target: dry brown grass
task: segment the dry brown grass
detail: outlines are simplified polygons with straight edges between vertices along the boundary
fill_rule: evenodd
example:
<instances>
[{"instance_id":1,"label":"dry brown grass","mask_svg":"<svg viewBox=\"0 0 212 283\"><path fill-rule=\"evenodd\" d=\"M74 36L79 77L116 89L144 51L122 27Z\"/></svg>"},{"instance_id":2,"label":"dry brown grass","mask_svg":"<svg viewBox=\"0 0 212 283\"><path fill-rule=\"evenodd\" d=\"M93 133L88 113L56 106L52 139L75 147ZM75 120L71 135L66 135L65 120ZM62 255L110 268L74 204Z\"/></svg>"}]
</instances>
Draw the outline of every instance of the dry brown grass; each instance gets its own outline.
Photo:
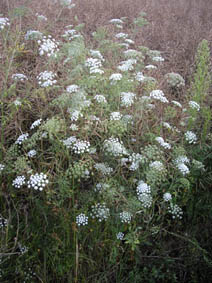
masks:
<instances>
[{"instance_id":1,"label":"dry brown grass","mask_svg":"<svg viewBox=\"0 0 212 283\"><path fill-rule=\"evenodd\" d=\"M142 11L147 12L147 17L150 23L149 25L140 30L136 37L136 44L140 45L144 45L152 49L156 49L162 51L166 60L164 72L176 71L183 75L186 79L190 76L198 43L204 38L208 40L211 46L212 40L212 0L177 0L179 1L170 0L77 0L73 1L77 6L71 10L65 9L61 10L61 5L54 4L52 0L16 0L12 1L4 0L0 2L0 11L5 17L10 9L22 5L26 5L30 10L29 16L25 17L23 24L24 29L39 29L40 31L47 30L53 33L56 38L63 31L65 25L76 22L75 16L78 16L78 22L85 22L85 34L87 38L91 38L91 34L98 26L108 26L108 20L113 18L128 17L130 22ZM35 17L36 12L47 16L51 23L40 27Z\"/></svg>"}]
</instances>

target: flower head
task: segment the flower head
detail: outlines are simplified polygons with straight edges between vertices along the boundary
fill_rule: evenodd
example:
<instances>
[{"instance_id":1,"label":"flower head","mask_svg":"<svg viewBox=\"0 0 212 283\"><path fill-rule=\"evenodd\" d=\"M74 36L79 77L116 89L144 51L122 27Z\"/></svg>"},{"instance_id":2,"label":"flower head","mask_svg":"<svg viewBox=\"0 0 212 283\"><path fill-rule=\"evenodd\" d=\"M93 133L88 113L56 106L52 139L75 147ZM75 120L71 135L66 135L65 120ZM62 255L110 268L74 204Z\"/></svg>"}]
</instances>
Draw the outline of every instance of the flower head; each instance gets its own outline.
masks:
<instances>
[{"instance_id":1,"label":"flower head","mask_svg":"<svg viewBox=\"0 0 212 283\"><path fill-rule=\"evenodd\" d=\"M105 204L106 203L97 203L97 204L92 206L91 217L93 218L97 218L99 222L102 222L103 220L107 220L110 215L109 207L108 209Z\"/></svg>"},{"instance_id":2,"label":"flower head","mask_svg":"<svg viewBox=\"0 0 212 283\"><path fill-rule=\"evenodd\" d=\"M150 93L150 97L156 100L158 100L162 102L163 103L168 103L168 101L163 92L164 91L158 90L154 90Z\"/></svg>"},{"instance_id":3,"label":"flower head","mask_svg":"<svg viewBox=\"0 0 212 283\"><path fill-rule=\"evenodd\" d=\"M26 180L25 176L21 175L23 176L17 176L15 180L13 180L12 184L15 188L19 188L25 184L25 178Z\"/></svg>"},{"instance_id":4,"label":"flower head","mask_svg":"<svg viewBox=\"0 0 212 283\"><path fill-rule=\"evenodd\" d=\"M197 138L196 134L195 134L191 131L187 131L185 134L185 138L188 143L191 144L195 144L197 142Z\"/></svg>"},{"instance_id":5,"label":"flower head","mask_svg":"<svg viewBox=\"0 0 212 283\"><path fill-rule=\"evenodd\" d=\"M130 223L132 218L132 214L131 213L127 211L124 211L120 213L120 218L122 223Z\"/></svg>"},{"instance_id":6,"label":"flower head","mask_svg":"<svg viewBox=\"0 0 212 283\"><path fill-rule=\"evenodd\" d=\"M36 190L42 191L43 189L49 182L46 174L42 173L38 174L37 172L35 175L31 175L29 180L27 184L28 186L28 188L32 188Z\"/></svg>"},{"instance_id":7,"label":"flower head","mask_svg":"<svg viewBox=\"0 0 212 283\"><path fill-rule=\"evenodd\" d=\"M88 224L88 217L84 214L83 213L79 214L76 218L76 223L78 226L82 226L80 225L84 226Z\"/></svg>"},{"instance_id":8,"label":"flower head","mask_svg":"<svg viewBox=\"0 0 212 283\"><path fill-rule=\"evenodd\" d=\"M116 235L117 240L123 240L124 238L124 233L122 232L118 232Z\"/></svg>"},{"instance_id":9,"label":"flower head","mask_svg":"<svg viewBox=\"0 0 212 283\"><path fill-rule=\"evenodd\" d=\"M0 30L3 30L5 27L10 25L9 20L9 19L5 17L6 18L0 18Z\"/></svg>"}]
</instances>

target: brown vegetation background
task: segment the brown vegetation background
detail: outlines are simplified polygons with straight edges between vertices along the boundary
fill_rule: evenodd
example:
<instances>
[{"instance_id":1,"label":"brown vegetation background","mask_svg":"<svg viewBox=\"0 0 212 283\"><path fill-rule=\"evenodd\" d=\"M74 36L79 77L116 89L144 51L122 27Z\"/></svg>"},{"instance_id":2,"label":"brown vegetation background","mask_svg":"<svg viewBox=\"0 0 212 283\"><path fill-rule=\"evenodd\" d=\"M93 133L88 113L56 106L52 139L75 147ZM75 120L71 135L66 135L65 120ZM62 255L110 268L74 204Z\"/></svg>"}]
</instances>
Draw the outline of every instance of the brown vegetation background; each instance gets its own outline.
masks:
<instances>
[{"instance_id":1,"label":"brown vegetation background","mask_svg":"<svg viewBox=\"0 0 212 283\"><path fill-rule=\"evenodd\" d=\"M135 39L136 44L146 46L150 48L162 51L163 56L166 60L165 69L169 72L173 71L178 72L188 80L193 68L194 59L198 44L204 38L208 40L211 48L212 40L212 0L114 0L73 0L72 2L76 4L74 8L70 10L66 8L61 10L61 6L54 0L0 0L0 13L7 17L9 11L22 5L26 6L30 13L25 16L22 23L24 30L32 29L34 30L38 29L41 31L48 30L56 37L64 31L64 26L69 24L78 23L85 23L85 36L92 40L91 34L99 26L108 26L108 21L113 18L128 17L130 23L142 11L147 13L147 18L150 24L140 30ZM48 23L43 26L37 22L36 13L42 14L48 18ZM130 26L126 27L125 32Z\"/></svg>"}]
</instances>

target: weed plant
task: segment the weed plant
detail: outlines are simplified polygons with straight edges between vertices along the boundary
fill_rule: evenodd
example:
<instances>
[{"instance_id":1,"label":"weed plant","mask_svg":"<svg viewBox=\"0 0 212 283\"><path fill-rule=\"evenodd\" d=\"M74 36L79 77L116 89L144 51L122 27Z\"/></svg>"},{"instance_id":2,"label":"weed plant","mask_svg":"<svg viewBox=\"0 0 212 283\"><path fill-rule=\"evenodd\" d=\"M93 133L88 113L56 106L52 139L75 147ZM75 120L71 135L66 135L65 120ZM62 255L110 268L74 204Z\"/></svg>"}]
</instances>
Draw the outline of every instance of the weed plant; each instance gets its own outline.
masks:
<instances>
[{"instance_id":1,"label":"weed plant","mask_svg":"<svg viewBox=\"0 0 212 283\"><path fill-rule=\"evenodd\" d=\"M146 29L148 15L142 12L130 23L128 17L112 18L108 23L92 32L92 40L87 40L84 24L79 22L77 17L73 18L60 34L55 35L45 15L35 14L40 30L34 30L22 25L23 18L32 12L21 6L0 17L0 42L2 49L0 71L2 77L1 86L1 129L0 174L1 189L0 200L0 272L1 282L121 282L204 282L212 278L211 236L212 204L211 188L212 178L212 154L211 115L208 103L211 81L210 53L207 40L201 41L196 54L196 65L190 87L181 75L171 71L163 77L164 57L160 51L134 44L139 28ZM60 20L64 10L74 8L72 1L60 1L57 19ZM163 83L157 78L162 77ZM167 80L167 85L161 88Z\"/></svg>"}]
</instances>

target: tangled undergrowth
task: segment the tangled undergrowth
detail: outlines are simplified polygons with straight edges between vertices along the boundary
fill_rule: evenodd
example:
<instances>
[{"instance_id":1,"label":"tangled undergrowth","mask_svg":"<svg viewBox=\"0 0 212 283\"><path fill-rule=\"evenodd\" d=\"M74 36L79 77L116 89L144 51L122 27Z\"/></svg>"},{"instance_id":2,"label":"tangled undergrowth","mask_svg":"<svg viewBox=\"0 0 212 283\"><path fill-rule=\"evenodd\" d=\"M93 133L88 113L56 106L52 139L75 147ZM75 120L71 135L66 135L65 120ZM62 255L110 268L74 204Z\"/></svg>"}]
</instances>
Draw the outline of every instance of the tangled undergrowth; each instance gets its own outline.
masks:
<instances>
[{"instance_id":1,"label":"tangled undergrowth","mask_svg":"<svg viewBox=\"0 0 212 283\"><path fill-rule=\"evenodd\" d=\"M130 23L127 17L109 19L107 26L98 27L92 34L92 40L86 40L85 26L75 17L56 38L46 16L34 13L41 29L30 29L22 24L23 18L32 12L21 6L0 17L1 63L1 127L0 170L1 193L0 198L0 220L1 232L0 272L1 282L194 282L204 282L212 277L211 238L212 199L211 193L212 171L211 99L209 94L211 85L211 73L209 42L203 39L197 48L194 71L191 78L191 83L187 84L183 76L173 71L163 74L166 61L161 52L135 43L137 32L148 25L148 16L143 11ZM64 8L72 10L75 5L67 0L56 3L60 7L59 20Z\"/></svg>"}]
</instances>

